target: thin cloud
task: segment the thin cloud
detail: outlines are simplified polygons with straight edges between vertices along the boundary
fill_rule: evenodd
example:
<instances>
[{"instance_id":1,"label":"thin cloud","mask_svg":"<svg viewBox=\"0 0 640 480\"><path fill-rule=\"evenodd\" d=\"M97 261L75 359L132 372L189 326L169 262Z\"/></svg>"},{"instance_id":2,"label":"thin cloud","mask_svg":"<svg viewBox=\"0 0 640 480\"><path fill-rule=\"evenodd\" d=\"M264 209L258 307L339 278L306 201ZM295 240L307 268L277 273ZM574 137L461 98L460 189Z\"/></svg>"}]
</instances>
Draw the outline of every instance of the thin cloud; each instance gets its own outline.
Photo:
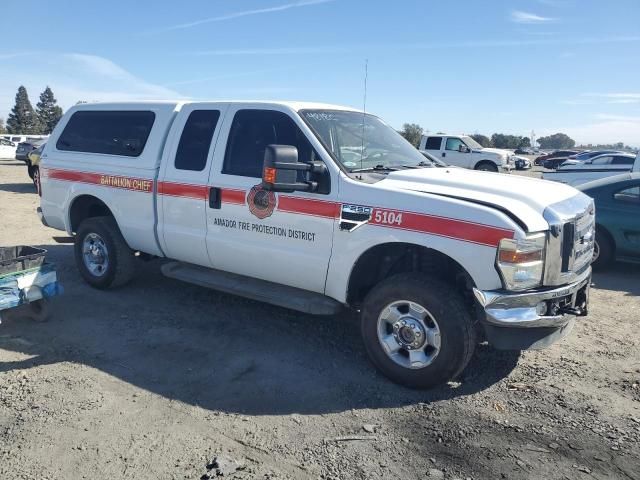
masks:
<instances>
[{"instance_id":1,"label":"thin cloud","mask_svg":"<svg viewBox=\"0 0 640 480\"><path fill-rule=\"evenodd\" d=\"M611 121L626 122L640 122L640 116L619 115L615 114L597 114L593 117L599 120Z\"/></svg>"},{"instance_id":2,"label":"thin cloud","mask_svg":"<svg viewBox=\"0 0 640 480\"><path fill-rule=\"evenodd\" d=\"M591 97L598 97L611 99L624 100L640 100L640 93L631 92L626 92L622 93L586 93L582 96Z\"/></svg>"},{"instance_id":3,"label":"thin cloud","mask_svg":"<svg viewBox=\"0 0 640 480\"><path fill-rule=\"evenodd\" d=\"M266 69L251 71L231 73L186 80L168 83L163 86L170 87L188 85L220 80L235 78L249 77L256 76L268 73L281 72L287 69L279 68L275 68L271 69Z\"/></svg>"},{"instance_id":4,"label":"thin cloud","mask_svg":"<svg viewBox=\"0 0 640 480\"><path fill-rule=\"evenodd\" d=\"M226 21L244 17L270 13L280 12L292 9L299 8L333 2L337 0L301 0L290 3L283 4L270 7L241 11L213 17L198 20L166 27L153 33L157 33L191 28L205 24Z\"/></svg>"},{"instance_id":5,"label":"thin cloud","mask_svg":"<svg viewBox=\"0 0 640 480\"><path fill-rule=\"evenodd\" d=\"M374 50L378 52L395 52L400 49L413 50L431 50L457 48L502 48L553 45L581 45L615 43L629 43L640 42L640 36L615 36L613 37L559 38L549 38L514 40L499 40L452 42L419 43L407 44L371 44L331 46L327 45L299 47L254 48L240 49L226 49L184 52L185 55L202 56L279 55L339 54L363 53Z\"/></svg>"},{"instance_id":6,"label":"thin cloud","mask_svg":"<svg viewBox=\"0 0 640 480\"><path fill-rule=\"evenodd\" d=\"M513 10L510 17L512 22L524 24L542 24L552 22L556 20L555 18L545 17L532 13L521 11Z\"/></svg>"}]
</instances>

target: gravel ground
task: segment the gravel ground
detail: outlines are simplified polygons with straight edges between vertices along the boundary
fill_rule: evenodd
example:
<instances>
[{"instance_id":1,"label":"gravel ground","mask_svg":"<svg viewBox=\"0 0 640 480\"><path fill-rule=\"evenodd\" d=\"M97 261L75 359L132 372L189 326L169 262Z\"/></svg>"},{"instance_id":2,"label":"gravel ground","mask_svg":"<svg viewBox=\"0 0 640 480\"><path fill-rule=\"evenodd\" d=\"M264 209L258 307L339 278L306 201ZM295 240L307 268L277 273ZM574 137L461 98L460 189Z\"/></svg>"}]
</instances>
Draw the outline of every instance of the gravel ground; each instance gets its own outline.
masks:
<instances>
[{"instance_id":1,"label":"gravel ground","mask_svg":"<svg viewBox=\"0 0 640 480\"><path fill-rule=\"evenodd\" d=\"M0 479L206 479L222 473L226 478L255 479L288 478L583 479L640 479L640 268L627 265L616 265L610 272L595 275L590 315L581 319L569 337L548 350L522 353L498 352L482 344L460 381L429 391L411 391L389 383L368 364L353 316L313 317L176 282L160 275L158 261L145 264L132 284L118 291L95 291L82 282L74 266L71 245L53 241L65 233L43 228L34 212L39 201L21 163L3 160L0 164L0 245L31 244L47 248L67 292L53 302L54 317L46 324L14 319L0 325Z\"/></svg>"}]
</instances>

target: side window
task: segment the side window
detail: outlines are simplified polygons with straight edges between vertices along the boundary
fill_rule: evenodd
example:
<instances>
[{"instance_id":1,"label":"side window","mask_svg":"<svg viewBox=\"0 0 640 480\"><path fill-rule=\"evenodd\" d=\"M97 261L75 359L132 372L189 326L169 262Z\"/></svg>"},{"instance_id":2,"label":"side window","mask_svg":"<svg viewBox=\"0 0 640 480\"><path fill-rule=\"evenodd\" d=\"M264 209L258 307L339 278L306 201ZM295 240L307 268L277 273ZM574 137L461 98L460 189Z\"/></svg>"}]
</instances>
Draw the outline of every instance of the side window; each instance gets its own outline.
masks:
<instances>
[{"instance_id":1,"label":"side window","mask_svg":"<svg viewBox=\"0 0 640 480\"><path fill-rule=\"evenodd\" d=\"M194 110L190 114L185 124L176 153L174 167L180 170L203 171L205 167L210 146L215 129L220 116L220 111L216 110Z\"/></svg>"},{"instance_id":2,"label":"side window","mask_svg":"<svg viewBox=\"0 0 640 480\"><path fill-rule=\"evenodd\" d=\"M631 157L621 156L614 156L613 159L612 164L615 165L633 165L635 160L635 159Z\"/></svg>"},{"instance_id":3,"label":"side window","mask_svg":"<svg viewBox=\"0 0 640 480\"><path fill-rule=\"evenodd\" d=\"M447 138L445 149L447 150L454 151L459 151L461 146L465 145L459 138L451 137L452 138Z\"/></svg>"},{"instance_id":4,"label":"side window","mask_svg":"<svg viewBox=\"0 0 640 480\"><path fill-rule=\"evenodd\" d=\"M438 150L438 152L441 148L442 142L442 137L428 137L426 143L425 150Z\"/></svg>"},{"instance_id":5,"label":"side window","mask_svg":"<svg viewBox=\"0 0 640 480\"><path fill-rule=\"evenodd\" d=\"M596 157L592 162L593 165L606 165L610 164L612 160L612 156L603 156L599 157Z\"/></svg>"},{"instance_id":6,"label":"side window","mask_svg":"<svg viewBox=\"0 0 640 480\"><path fill-rule=\"evenodd\" d=\"M16 142L21 142L21 137L12 137L11 141Z\"/></svg>"},{"instance_id":7,"label":"side window","mask_svg":"<svg viewBox=\"0 0 640 480\"><path fill-rule=\"evenodd\" d=\"M298 150L298 157L301 162L310 162L314 160L315 154L307 138L288 115L279 111L246 109L238 111L235 115L231 127L225 155L222 173L226 174L250 177L261 178L266 147L271 144L290 145L296 146Z\"/></svg>"},{"instance_id":8,"label":"side window","mask_svg":"<svg viewBox=\"0 0 640 480\"><path fill-rule=\"evenodd\" d=\"M56 144L58 150L134 157L138 157L143 151L155 119L155 114L150 111L79 111L74 113L65 127Z\"/></svg>"}]
</instances>

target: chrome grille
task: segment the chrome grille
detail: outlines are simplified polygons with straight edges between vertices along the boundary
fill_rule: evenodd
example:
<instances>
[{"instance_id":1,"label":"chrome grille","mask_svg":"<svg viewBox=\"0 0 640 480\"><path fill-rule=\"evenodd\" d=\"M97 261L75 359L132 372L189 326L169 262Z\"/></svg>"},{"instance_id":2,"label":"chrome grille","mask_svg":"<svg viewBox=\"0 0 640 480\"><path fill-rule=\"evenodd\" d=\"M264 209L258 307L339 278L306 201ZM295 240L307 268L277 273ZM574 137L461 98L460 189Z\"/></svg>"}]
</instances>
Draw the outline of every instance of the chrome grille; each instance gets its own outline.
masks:
<instances>
[{"instance_id":1,"label":"chrome grille","mask_svg":"<svg viewBox=\"0 0 640 480\"><path fill-rule=\"evenodd\" d=\"M561 285L574 281L590 264L593 254L595 235L595 213L592 200L585 195L580 194L571 199L549 207L545 211L544 215L550 226L550 231L547 248L547 254L545 262L544 285Z\"/></svg>"}]
</instances>

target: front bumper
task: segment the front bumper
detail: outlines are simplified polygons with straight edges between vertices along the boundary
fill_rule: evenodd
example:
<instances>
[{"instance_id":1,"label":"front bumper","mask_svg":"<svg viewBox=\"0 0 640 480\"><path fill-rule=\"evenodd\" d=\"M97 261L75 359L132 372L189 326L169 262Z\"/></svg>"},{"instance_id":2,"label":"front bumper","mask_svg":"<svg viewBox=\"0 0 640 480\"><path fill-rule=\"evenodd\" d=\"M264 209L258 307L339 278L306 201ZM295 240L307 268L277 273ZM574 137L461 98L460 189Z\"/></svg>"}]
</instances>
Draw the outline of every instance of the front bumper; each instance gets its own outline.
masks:
<instances>
[{"instance_id":1,"label":"front bumper","mask_svg":"<svg viewBox=\"0 0 640 480\"><path fill-rule=\"evenodd\" d=\"M576 316L583 316L587 314L587 309L591 279L591 268L589 267L578 277L574 283L560 287L517 293L513 292L473 290L476 299L484 311L484 323L496 327L502 327L523 329L530 328L561 328L565 326Z\"/></svg>"}]
</instances>

